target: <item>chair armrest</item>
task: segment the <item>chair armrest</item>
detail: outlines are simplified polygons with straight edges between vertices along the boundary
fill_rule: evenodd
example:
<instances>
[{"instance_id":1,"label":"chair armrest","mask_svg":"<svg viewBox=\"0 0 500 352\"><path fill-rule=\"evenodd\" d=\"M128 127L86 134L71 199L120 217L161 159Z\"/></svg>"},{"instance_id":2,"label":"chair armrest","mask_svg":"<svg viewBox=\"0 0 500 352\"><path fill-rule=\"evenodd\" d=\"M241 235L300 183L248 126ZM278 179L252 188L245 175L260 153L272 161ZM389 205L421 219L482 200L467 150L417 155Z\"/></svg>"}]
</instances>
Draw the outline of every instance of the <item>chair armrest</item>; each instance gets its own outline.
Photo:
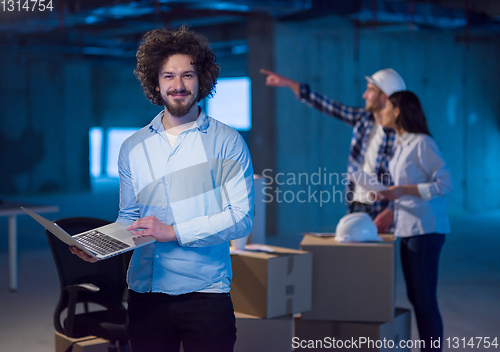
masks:
<instances>
[{"instance_id":1,"label":"chair armrest","mask_svg":"<svg viewBox=\"0 0 500 352\"><path fill-rule=\"evenodd\" d=\"M80 284L77 284L64 287L64 289L71 293L74 291L79 292L77 291L93 292L97 292L101 289L99 287L93 284L89 283L84 283Z\"/></svg>"},{"instance_id":2,"label":"chair armrest","mask_svg":"<svg viewBox=\"0 0 500 352\"><path fill-rule=\"evenodd\" d=\"M67 286L62 289L68 291L69 295L68 305L68 309L65 327L64 328L64 333L67 337L73 335L76 305L77 300L78 292L97 292L101 289L94 284L88 283L81 283L83 284L78 284Z\"/></svg>"}]
</instances>

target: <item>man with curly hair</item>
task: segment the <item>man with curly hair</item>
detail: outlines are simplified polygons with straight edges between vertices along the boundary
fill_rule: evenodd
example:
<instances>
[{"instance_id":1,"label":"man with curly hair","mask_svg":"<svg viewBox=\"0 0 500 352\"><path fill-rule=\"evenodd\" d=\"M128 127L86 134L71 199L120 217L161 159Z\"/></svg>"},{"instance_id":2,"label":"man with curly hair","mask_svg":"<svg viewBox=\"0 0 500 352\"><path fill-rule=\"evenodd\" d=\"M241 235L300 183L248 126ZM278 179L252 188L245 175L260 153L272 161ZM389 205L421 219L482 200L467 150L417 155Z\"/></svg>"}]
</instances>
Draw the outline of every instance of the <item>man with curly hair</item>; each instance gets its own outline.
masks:
<instances>
[{"instance_id":1,"label":"man with curly hair","mask_svg":"<svg viewBox=\"0 0 500 352\"><path fill-rule=\"evenodd\" d=\"M213 351L217 352L232 351L236 339L235 316L229 292L232 273L228 241L249 235L252 226L254 202L252 164L247 146L238 132L206 115L197 104L202 99L213 94L220 67L206 39L184 27L177 30L152 30L145 35L137 53L137 66L135 72L148 99L164 108L151 123L134 134L123 143L119 154L120 204L118 222L125 223L135 236L153 236L157 242L134 250L128 272L128 334L133 352L179 351L181 341L185 352ZM87 260L91 260L83 253L72 247L72 252Z\"/></svg>"}]
</instances>

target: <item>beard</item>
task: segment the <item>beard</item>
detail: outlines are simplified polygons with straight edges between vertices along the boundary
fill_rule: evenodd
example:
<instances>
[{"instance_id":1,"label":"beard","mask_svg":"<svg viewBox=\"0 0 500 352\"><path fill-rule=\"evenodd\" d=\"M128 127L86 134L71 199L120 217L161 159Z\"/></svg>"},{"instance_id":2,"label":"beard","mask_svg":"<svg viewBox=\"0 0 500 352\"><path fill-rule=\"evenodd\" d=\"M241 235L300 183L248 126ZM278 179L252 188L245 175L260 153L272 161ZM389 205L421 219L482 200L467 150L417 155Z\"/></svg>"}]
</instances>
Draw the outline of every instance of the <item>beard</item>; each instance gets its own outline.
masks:
<instances>
[{"instance_id":1,"label":"beard","mask_svg":"<svg viewBox=\"0 0 500 352\"><path fill-rule=\"evenodd\" d=\"M185 89L180 91L174 90L169 91L166 93L166 97L162 95L162 99L163 103L167 110L171 115L175 117L180 118L188 114L192 107L197 104L197 96L194 96L193 93ZM177 94L186 94L190 95L190 99L185 103L180 100L176 100L172 103L166 98L170 95Z\"/></svg>"},{"instance_id":2,"label":"beard","mask_svg":"<svg viewBox=\"0 0 500 352\"><path fill-rule=\"evenodd\" d=\"M379 97L373 98L369 101L366 101L365 104L365 109L370 112L372 113L376 113L380 111L384 108L386 102L381 100L381 96L377 96Z\"/></svg>"},{"instance_id":3,"label":"beard","mask_svg":"<svg viewBox=\"0 0 500 352\"><path fill-rule=\"evenodd\" d=\"M365 106L365 109L370 112L373 113L377 112L381 110L381 106L378 106L380 105L376 103L378 102L370 101L372 102L367 102Z\"/></svg>"}]
</instances>

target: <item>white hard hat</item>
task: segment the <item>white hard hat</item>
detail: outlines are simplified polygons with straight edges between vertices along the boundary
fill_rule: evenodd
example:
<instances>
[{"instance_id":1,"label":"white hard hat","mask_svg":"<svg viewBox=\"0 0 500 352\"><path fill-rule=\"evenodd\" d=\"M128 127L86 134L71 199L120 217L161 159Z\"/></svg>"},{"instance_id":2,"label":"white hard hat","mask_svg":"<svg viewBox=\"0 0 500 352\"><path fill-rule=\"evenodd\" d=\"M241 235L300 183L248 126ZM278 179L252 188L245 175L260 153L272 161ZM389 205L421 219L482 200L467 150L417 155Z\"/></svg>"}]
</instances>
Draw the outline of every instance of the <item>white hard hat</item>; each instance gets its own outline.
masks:
<instances>
[{"instance_id":1,"label":"white hard hat","mask_svg":"<svg viewBox=\"0 0 500 352\"><path fill-rule=\"evenodd\" d=\"M388 96L389 96L396 92L401 91L405 91L406 87L405 83L401 76L392 68L386 68L378 71L371 76L365 76L368 82L372 83L378 87Z\"/></svg>"},{"instance_id":2,"label":"white hard hat","mask_svg":"<svg viewBox=\"0 0 500 352\"><path fill-rule=\"evenodd\" d=\"M375 241L379 242L383 240L378 234L377 228L371 217L367 213L357 212L346 215L342 217L337 225L335 239L339 242L371 242Z\"/></svg>"}]
</instances>

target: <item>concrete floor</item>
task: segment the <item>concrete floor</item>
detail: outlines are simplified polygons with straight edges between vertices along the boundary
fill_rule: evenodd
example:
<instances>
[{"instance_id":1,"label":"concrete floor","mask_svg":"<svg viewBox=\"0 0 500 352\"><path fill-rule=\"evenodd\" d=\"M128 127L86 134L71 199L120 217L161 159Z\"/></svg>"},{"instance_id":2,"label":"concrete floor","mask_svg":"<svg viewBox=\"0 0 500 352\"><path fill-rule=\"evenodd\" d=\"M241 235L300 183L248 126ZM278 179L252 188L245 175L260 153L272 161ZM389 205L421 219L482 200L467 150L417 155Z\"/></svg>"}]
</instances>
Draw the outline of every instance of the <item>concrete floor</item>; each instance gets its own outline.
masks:
<instances>
[{"instance_id":1,"label":"concrete floor","mask_svg":"<svg viewBox=\"0 0 500 352\"><path fill-rule=\"evenodd\" d=\"M445 338L450 337L466 338L481 337L500 338L500 257L498 253L500 249L500 211L456 216L452 216L452 233L448 236L443 250L440 270L439 299L445 327ZM48 246L24 249L21 243L19 266L19 290L16 294L8 291L8 256L5 250L0 250L0 352L28 351L45 352L54 352L54 331L52 323L52 315L59 293L59 285L56 272ZM406 296L402 275L398 268L397 279L397 306L411 308ZM270 237L267 243L297 248L301 237L293 238ZM458 348L445 348L444 351L492 351L483 347L473 348L467 346ZM412 339L418 339L418 333L413 322Z\"/></svg>"}]
</instances>

